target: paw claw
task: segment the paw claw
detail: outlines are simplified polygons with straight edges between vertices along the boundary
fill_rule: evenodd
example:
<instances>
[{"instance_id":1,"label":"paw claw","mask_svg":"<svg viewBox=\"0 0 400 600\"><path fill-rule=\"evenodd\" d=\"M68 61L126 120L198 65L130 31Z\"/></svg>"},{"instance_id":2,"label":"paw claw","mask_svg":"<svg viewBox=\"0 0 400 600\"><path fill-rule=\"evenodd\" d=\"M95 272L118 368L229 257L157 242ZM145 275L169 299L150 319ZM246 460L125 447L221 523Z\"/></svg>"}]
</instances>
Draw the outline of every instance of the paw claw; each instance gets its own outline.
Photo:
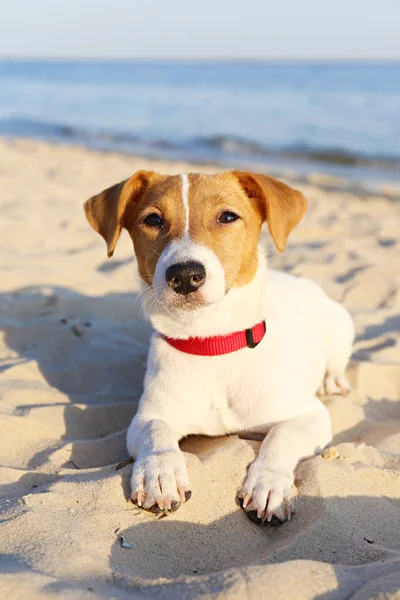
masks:
<instances>
[{"instance_id":1,"label":"paw claw","mask_svg":"<svg viewBox=\"0 0 400 600\"><path fill-rule=\"evenodd\" d=\"M155 504L151 506L147 508L147 507L145 508L143 507L146 511L151 513L155 515L158 515L162 513L164 511L157 505L159 504Z\"/></svg>"},{"instance_id":2,"label":"paw claw","mask_svg":"<svg viewBox=\"0 0 400 600\"><path fill-rule=\"evenodd\" d=\"M140 508L142 507L143 501L144 500L143 493L139 491L139 492L136 493L131 495L129 499L131 502Z\"/></svg>"},{"instance_id":3,"label":"paw claw","mask_svg":"<svg viewBox=\"0 0 400 600\"><path fill-rule=\"evenodd\" d=\"M257 525L261 525L262 524L262 520L258 517L257 512L254 510L250 510L252 511L245 511L246 516L247 516L250 521Z\"/></svg>"},{"instance_id":4,"label":"paw claw","mask_svg":"<svg viewBox=\"0 0 400 600\"><path fill-rule=\"evenodd\" d=\"M179 487L178 489L178 493L181 501L181 503L184 503L191 499L192 494L191 490L188 490L183 487Z\"/></svg>"},{"instance_id":5,"label":"paw claw","mask_svg":"<svg viewBox=\"0 0 400 600\"><path fill-rule=\"evenodd\" d=\"M242 500L241 498L241 505L243 509L246 509L251 499L251 498L249 494L245 494L243 498Z\"/></svg>"},{"instance_id":6,"label":"paw claw","mask_svg":"<svg viewBox=\"0 0 400 600\"><path fill-rule=\"evenodd\" d=\"M273 527L278 527L284 523L285 521L280 519L275 515L273 515L269 522L270 526Z\"/></svg>"}]
</instances>

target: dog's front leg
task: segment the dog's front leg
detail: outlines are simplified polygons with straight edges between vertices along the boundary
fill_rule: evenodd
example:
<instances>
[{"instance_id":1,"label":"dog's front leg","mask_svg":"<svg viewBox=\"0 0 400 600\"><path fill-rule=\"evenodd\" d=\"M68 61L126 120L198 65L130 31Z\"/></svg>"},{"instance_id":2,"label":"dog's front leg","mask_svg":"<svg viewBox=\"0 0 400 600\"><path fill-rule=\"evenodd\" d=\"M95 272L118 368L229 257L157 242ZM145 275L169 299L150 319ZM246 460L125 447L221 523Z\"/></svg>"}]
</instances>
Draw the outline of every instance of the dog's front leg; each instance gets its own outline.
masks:
<instances>
[{"instance_id":1,"label":"dog's front leg","mask_svg":"<svg viewBox=\"0 0 400 600\"><path fill-rule=\"evenodd\" d=\"M191 494L185 457L179 448L177 437L172 428L164 421L160 419L145 419L136 414L128 430L127 437L127 446L129 454L135 458L131 480L131 500L139 506L156 513L164 511L175 510L184 502L190 498Z\"/></svg>"},{"instance_id":2,"label":"dog's front leg","mask_svg":"<svg viewBox=\"0 0 400 600\"><path fill-rule=\"evenodd\" d=\"M260 523L269 522L273 525L278 525L291 517L294 510L294 500L297 492L294 483L294 470L300 461L321 451L332 439L329 414L325 407L321 404L315 411L278 424L271 429L260 447L259 455L249 467L248 472L239 494L243 508L247 511L249 517L253 522Z\"/></svg>"}]
</instances>

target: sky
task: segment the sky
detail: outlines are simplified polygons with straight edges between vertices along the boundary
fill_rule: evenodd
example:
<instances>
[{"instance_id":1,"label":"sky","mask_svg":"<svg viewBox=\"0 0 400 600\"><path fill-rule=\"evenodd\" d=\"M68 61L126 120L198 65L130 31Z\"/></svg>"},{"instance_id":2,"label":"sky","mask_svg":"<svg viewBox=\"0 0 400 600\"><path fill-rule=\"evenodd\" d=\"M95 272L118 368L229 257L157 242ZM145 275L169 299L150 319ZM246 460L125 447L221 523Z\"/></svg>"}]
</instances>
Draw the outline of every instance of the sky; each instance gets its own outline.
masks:
<instances>
[{"instance_id":1,"label":"sky","mask_svg":"<svg viewBox=\"0 0 400 600\"><path fill-rule=\"evenodd\" d=\"M0 57L90 58L178 60L203 59L294 59L387 60L400 59L400 0L0 0Z\"/></svg>"}]
</instances>

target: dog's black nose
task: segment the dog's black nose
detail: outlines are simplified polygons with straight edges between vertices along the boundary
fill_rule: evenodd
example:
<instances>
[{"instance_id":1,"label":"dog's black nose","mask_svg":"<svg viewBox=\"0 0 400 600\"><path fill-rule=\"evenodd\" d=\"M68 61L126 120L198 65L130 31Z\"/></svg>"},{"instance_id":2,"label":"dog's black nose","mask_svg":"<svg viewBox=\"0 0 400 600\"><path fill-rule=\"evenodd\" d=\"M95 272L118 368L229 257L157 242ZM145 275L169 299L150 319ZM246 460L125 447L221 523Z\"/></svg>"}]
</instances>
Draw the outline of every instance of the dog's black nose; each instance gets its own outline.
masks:
<instances>
[{"instance_id":1,"label":"dog's black nose","mask_svg":"<svg viewBox=\"0 0 400 600\"><path fill-rule=\"evenodd\" d=\"M206 279L206 272L204 266L200 263L193 261L173 264L166 269L166 280L170 288L174 290L177 293L187 295L194 292L204 284Z\"/></svg>"}]
</instances>

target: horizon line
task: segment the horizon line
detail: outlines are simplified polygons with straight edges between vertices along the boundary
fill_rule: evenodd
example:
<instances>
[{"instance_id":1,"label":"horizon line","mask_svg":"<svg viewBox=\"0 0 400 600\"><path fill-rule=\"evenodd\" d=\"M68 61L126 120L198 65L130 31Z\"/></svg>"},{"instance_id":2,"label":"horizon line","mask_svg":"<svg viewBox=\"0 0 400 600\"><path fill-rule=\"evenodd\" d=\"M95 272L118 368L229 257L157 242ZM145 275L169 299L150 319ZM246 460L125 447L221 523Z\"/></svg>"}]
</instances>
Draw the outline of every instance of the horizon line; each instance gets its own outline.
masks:
<instances>
[{"instance_id":1,"label":"horizon line","mask_svg":"<svg viewBox=\"0 0 400 600\"><path fill-rule=\"evenodd\" d=\"M307 63L400 63L400 56L396 57L303 57L211 57L192 57L188 58L176 57L122 57L92 56L67 56L61 55L57 56L35 55L34 56L2 54L0 52L0 61L28 61L91 62L157 63L180 63L184 64L195 63Z\"/></svg>"}]
</instances>

